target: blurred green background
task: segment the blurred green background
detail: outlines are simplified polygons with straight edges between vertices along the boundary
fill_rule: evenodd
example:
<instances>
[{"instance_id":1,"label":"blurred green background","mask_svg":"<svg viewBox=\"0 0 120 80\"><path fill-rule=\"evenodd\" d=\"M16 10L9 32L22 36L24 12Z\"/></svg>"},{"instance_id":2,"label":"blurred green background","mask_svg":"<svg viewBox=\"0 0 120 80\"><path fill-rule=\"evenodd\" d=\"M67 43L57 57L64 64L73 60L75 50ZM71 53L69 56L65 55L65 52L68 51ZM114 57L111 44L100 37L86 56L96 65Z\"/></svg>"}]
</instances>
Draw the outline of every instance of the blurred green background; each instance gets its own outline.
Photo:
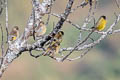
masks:
<instances>
[{"instance_id":1,"label":"blurred green background","mask_svg":"<svg viewBox=\"0 0 120 80\"><path fill-rule=\"evenodd\" d=\"M5 72L2 78L2 80L120 80L120 44L120 34L113 34L115 35L111 35L106 38L98 45L93 49L83 58L72 62L66 61L62 63L59 63L47 57L41 57L37 59L35 59L28 54L27 52L22 54L22 55L13 62ZM27 21L30 15L32 6L31 5L31 0L10 0L8 1L9 13L9 24L10 30L15 25L19 26L20 30L21 34L22 33L27 23ZM117 8L115 3L114 0L99 0L99 3L95 14L96 20L102 15L106 15L108 21L106 30L110 25L111 25L115 18L114 16L114 12L118 13L119 9ZM74 46L79 35L79 30L78 30L66 22L63 26L62 30L65 32L65 36L63 38L63 42L61 46L62 47ZM84 7L86 8L80 8L70 15L69 18L70 19L75 23L79 24L81 26L87 15L89 6ZM57 13L63 13L65 7L68 0L56 0L55 4L53 5L52 12ZM53 26L53 22L57 23L58 19L54 17L49 18L51 19L49 24L47 28L47 33L48 33L52 30ZM0 23L2 23L2 26L5 26L5 14L3 13L0 17ZM75 0L75 2L73 6L74 7L78 4L83 0ZM91 36L95 39L98 39L99 35L95 37L94 38L95 34ZM83 38L87 33L88 32L83 32L82 34ZM46 21L47 17L46 15L42 20ZM80 52L73 52L80 56ZM94 24L93 23L89 23L91 24L87 26L90 27ZM117 24L116 29L120 27L119 26L120 24ZM32 41L34 40L30 40L30 44ZM40 53L38 52L33 52L36 53Z\"/></svg>"}]
</instances>

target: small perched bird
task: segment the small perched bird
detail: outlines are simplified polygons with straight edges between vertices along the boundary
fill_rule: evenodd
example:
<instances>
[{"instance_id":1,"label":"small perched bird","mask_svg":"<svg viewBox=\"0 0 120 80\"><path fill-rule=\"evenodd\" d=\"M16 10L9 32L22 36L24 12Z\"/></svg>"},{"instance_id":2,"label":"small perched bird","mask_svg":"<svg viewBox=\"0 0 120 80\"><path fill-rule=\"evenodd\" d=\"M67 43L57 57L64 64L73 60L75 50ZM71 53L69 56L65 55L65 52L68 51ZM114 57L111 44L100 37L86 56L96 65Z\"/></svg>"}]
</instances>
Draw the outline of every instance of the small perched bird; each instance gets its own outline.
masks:
<instances>
[{"instance_id":1,"label":"small perched bird","mask_svg":"<svg viewBox=\"0 0 120 80\"><path fill-rule=\"evenodd\" d=\"M8 41L15 41L19 36L19 30L18 26L14 26L11 31L9 35Z\"/></svg>"},{"instance_id":2,"label":"small perched bird","mask_svg":"<svg viewBox=\"0 0 120 80\"><path fill-rule=\"evenodd\" d=\"M41 21L37 27L36 26L34 33L33 31L33 36L34 40L35 40L43 36L46 32L46 27L43 21Z\"/></svg>"},{"instance_id":3,"label":"small perched bird","mask_svg":"<svg viewBox=\"0 0 120 80\"><path fill-rule=\"evenodd\" d=\"M63 31L59 31L58 33L53 36L53 38L49 44L48 48L47 49L43 55L45 56L46 55L50 55L48 56L54 57L54 54L59 52L60 44L62 42L62 38L64 34L64 32ZM48 44L47 43L47 45L48 45Z\"/></svg>"},{"instance_id":4,"label":"small perched bird","mask_svg":"<svg viewBox=\"0 0 120 80\"><path fill-rule=\"evenodd\" d=\"M60 46L60 42L54 39L54 41L52 41L52 42L48 47L43 55L45 56L48 55L52 57L54 57L54 54L59 52Z\"/></svg>"},{"instance_id":5,"label":"small perched bird","mask_svg":"<svg viewBox=\"0 0 120 80\"><path fill-rule=\"evenodd\" d=\"M104 15L100 17L94 27L91 28L94 30L100 31L104 30L105 26L106 27L107 20L106 19L106 15L105 17Z\"/></svg>"},{"instance_id":6,"label":"small perched bird","mask_svg":"<svg viewBox=\"0 0 120 80\"><path fill-rule=\"evenodd\" d=\"M84 0L81 4L82 8L85 6L89 4L91 8L93 2L95 1L93 0Z\"/></svg>"}]
</instances>

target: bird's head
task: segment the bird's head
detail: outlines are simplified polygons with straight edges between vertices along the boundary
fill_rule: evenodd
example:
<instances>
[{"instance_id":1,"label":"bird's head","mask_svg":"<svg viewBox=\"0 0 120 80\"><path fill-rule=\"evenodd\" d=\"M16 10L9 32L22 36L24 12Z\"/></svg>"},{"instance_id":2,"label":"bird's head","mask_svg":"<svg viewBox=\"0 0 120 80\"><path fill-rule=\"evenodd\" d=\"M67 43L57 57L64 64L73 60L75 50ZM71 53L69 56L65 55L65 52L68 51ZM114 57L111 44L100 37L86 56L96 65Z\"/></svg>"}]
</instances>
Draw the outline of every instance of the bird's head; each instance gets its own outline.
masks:
<instances>
[{"instance_id":1,"label":"bird's head","mask_svg":"<svg viewBox=\"0 0 120 80\"><path fill-rule=\"evenodd\" d=\"M106 20L106 16L102 15L104 16L101 16L102 18Z\"/></svg>"},{"instance_id":2,"label":"bird's head","mask_svg":"<svg viewBox=\"0 0 120 80\"><path fill-rule=\"evenodd\" d=\"M40 23L40 26L43 26L44 24L44 22L42 20Z\"/></svg>"},{"instance_id":3,"label":"bird's head","mask_svg":"<svg viewBox=\"0 0 120 80\"><path fill-rule=\"evenodd\" d=\"M19 29L19 27L18 26L14 26L13 30L18 31Z\"/></svg>"},{"instance_id":4,"label":"bird's head","mask_svg":"<svg viewBox=\"0 0 120 80\"><path fill-rule=\"evenodd\" d=\"M59 31L58 34L62 36L64 35L64 32L63 31Z\"/></svg>"}]
</instances>

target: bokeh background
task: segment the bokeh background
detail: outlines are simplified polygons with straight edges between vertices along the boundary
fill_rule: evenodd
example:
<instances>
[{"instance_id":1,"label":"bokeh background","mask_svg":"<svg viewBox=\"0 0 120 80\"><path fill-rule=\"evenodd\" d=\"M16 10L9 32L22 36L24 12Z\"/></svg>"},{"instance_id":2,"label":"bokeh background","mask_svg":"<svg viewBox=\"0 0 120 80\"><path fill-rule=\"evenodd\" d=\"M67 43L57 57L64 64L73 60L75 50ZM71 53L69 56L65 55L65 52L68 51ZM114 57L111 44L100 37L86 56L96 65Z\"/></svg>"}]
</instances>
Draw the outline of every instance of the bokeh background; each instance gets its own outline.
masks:
<instances>
[{"instance_id":1,"label":"bokeh background","mask_svg":"<svg viewBox=\"0 0 120 80\"><path fill-rule=\"evenodd\" d=\"M120 34L118 33L119 34L114 34L109 36L103 40L100 44L95 47L83 58L72 62L66 61L62 63L59 63L47 57L41 57L37 59L34 58L29 55L28 52L23 53L21 56L14 61L13 62L5 72L2 78L2 80L120 80L120 44ZM20 32L22 33L27 23L27 21L30 15L32 7L31 4L31 0L8 0L9 18L9 29L11 30L12 27L16 25L20 27ZM105 30L112 24L115 18L114 13L114 12L119 13L120 10L117 7L114 0L99 0L99 2L95 15L96 20L102 15L106 15L108 20L107 27ZM62 47L74 46L79 35L79 30L67 23L66 22L63 26L62 30L65 32L65 36L63 38L63 42L61 46ZM81 26L83 23L88 13L88 10L89 6L84 7L86 8L80 8L70 15L69 18L70 19L75 23L79 24ZM53 5L52 12L57 13L63 13L65 7L68 0L56 0L55 4ZM53 26L53 22L56 23L59 19L55 17L50 17L50 22L47 28L47 34L52 30ZM3 13L0 17L0 23L2 23L2 26L5 26L5 14ZM82 0L75 0L74 7L78 4L82 2ZM98 39L100 35L94 35L93 33L92 37L95 39ZM84 37L89 32L82 32L82 36ZM120 28L119 26L120 24L117 24L115 29ZM46 21L47 17L46 15L42 20ZM74 52L75 54L80 55L81 52ZM87 26L90 27L94 24L93 23L89 23L91 24ZM33 42L32 37L29 42L31 43ZM33 52L37 54L41 52ZM75 56L76 55L72 55L72 57ZM1 38L1 33L0 36Z\"/></svg>"}]
</instances>

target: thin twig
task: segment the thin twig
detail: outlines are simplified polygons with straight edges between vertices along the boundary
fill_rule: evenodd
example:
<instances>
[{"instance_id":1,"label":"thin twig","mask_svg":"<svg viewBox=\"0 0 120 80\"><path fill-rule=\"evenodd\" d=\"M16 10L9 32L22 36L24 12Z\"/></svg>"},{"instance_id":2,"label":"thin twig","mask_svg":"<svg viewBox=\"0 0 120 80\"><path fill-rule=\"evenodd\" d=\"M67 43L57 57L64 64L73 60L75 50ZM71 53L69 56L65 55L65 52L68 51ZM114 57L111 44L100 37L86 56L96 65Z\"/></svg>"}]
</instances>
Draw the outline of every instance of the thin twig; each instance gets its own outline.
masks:
<instances>
[{"instance_id":1,"label":"thin twig","mask_svg":"<svg viewBox=\"0 0 120 80\"><path fill-rule=\"evenodd\" d=\"M88 40L88 39L94 31L94 30L90 33L89 34L82 42L81 42L76 45L73 50L71 50L69 54L68 54L64 57L63 58L61 61L63 62L66 58L72 54L72 52L82 44Z\"/></svg>"},{"instance_id":2,"label":"thin twig","mask_svg":"<svg viewBox=\"0 0 120 80\"><path fill-rule=\"evenodd\" d=\"M88 20L86 17L87 23L85 20L82 26L77 25L79 24L74 24L71 20L67 19L66 18L66 22L67 22L79 30L86 31L87 31L91 32L92 30L93 29L85 28L87 25L91 20ZM61 18L63 16L58 15L60 14L51 13L51 15L56 17ZM106 32L95 31L95 32L100 34L104 34Z\"/></svg>"},{"instance_id":3,"label":"thin twig","mask_svg":"<svg viewBox=\"0 0 120 80\"><path fill-rule=\"evenodd\" d=\"M80 54L81 55L77 57L72 59L70 58L66 58L66 60L71 61L72 61L83 58L91 49L92 51L93 46L92 45L89 49L88 47L88 50ZM57 62L61 62L61 60L62 58L55 57L54 55L54 57L48 56L51 58L57 61ZM64 54L61 54L62 57L65 57Z\"/></svg>"},{"instance_id":4,"label":"thin twig","mask_svg":"<svg viewBox=\"0 0 120 80\"><path fill-rule=\"evenodd\" d=\"M35 7L33 5L33 38L35 41L35 28L37 27L35 23L36 22L35 15Z\"/></svg>"},{"instance_id":5,"label":"thin twig","mask_svg":"<svg viewBox=\"0 0 120 80\"><path fill-rule=\"evenodd\" d=\"M72 13L77 10L77 9L81 7L80 3L79 6L78 4L75 8L71 9L70 13Z\"/></svg>"},{"instance_id":6,"label":"thin twig","mask_svg":"<svg viewBox=\"0 0 120 80\"><path fill-rule=\"evenodd\" d=\"M3 3L4 2L0 1L0 16L2 14L3 10Z\"/></svg>"},{"instance_id":7,"label":"thin twig","mask_svg":"<svg viewBox=\"0 0 120 80\"><path fill-rule=\"evenodd\" d=\"M3 30L1 24L0 25L2 37L1 47L2 51L2 58L1 56L0 60L1 58L0 69L2 64L3 63L4 55L4 39Z\"/></svg>"},{"instance_id":8,"label":"thin twig","mask_svg":"<svg viewBox=\"0 0 120 80\"><path fill-rule=\"evenodd\" d=\"M35 58L37 58L43 55L43 53L38 55L33 55L31 50L30 52L29 50L30 55Z\"/></svg>"},{"instance_id":9,"label":"thin twig","mask_svg":"<svg viewBox=\"0 0 120 80\"><path fill-rule=\"evenodd\" d=\"M115 0L117 7L120 8L120 6L118 0Z\"/></svg>"},{"instance_id":10,"label":"thin twig","mask_svg":"<svg viewBox=\"0 0 120 80\"><path fill-rule=\"evenodd\" d=\"M49 8L49 12L48 17L46 22L46 26L48 26L51 14L50 16L50 14L52 10L52 6L53 4L51 4L51 6ZM51 1L51 3L52 3L52 0Z\"/></svg>"},{"instance_id":11,"label":"thin twig","mask_svg":"<svg viewBox=\"0 0 120 80\"><path fill-rule=\"evenodd\" d=\"M0 23L1 32L2 38L1 36L2 41L1 39L2 42L1 43L2 55L3 58L4 54L4 36L3 29Z\"/></svg>"},{"instance_id":12,"label":"thin twig","mask_svg":"<svg viewBox=\"0 0 120 80\"><path fill-rule=\"evenodd\" d=\"M80 30L78 39L77 43L81 42L82 40L82 30L81 32Z\"/></svg>"},{"instance_id":13,"label":"thin twig","mask_svg":"<svg viewBox=\"0 0 120 80\"><path fill-rule=\"evenodd\" d=\"M6 12L6 26L7 38L7 43L8 41L9 32L8 29L8 0L5 0Z\"/></svg>"},{"instance_id":14,"label":"thin twig","mask_svg":"<svg viewBox=\"0 0 120 80\"><path fill-rule=\"evenodd\" d=\"M112 33L112 34L116 33L120 33L120 29L116 29L118 30L114 30Z\"/></svg>"},{"instance_id":15,"label":"thin twig","mask_svg":"<svg viewBox=\"0 0 120 80\"><path fill-rule=\"evenodd\" d=\"M72 61L83 58L90 50L92 50L93 47L90 48L86 51L84 53L80 54L81 55L77 57L72 59L68 58L67 59L67 60Z\"/></svg>"},{"instance_id":16,"label":"thin twig","mask_svg":"<svg viewBox=\"0 0 120 80\"><path fill-rule=\"evenodd\" d=\"M80 42L75 46L73 50L71 50L69 54L68 54L64 57L63 58L61 61L63 62L69 55L71 55L74 50L79 46L88 40L88 39L95 30L91 30L93 31L81 42ZM88 25L90 15L92 8L91 6L89 10L88 17L87 16L86 20L83 25L85 25L85 27L87 23ZM82 25L82 27L83 27L83 26Z\"/></svg>"},{"instance_id":17,"label":"thin twig","mask_svg":"<svg viewBox=\"0 0 120 80\"><path fill-rule=\"evenodd\" d=\"M94 9L96 9L97 8L98 0L95 0L95 5Z\"/></svg>"}]
</instances>

